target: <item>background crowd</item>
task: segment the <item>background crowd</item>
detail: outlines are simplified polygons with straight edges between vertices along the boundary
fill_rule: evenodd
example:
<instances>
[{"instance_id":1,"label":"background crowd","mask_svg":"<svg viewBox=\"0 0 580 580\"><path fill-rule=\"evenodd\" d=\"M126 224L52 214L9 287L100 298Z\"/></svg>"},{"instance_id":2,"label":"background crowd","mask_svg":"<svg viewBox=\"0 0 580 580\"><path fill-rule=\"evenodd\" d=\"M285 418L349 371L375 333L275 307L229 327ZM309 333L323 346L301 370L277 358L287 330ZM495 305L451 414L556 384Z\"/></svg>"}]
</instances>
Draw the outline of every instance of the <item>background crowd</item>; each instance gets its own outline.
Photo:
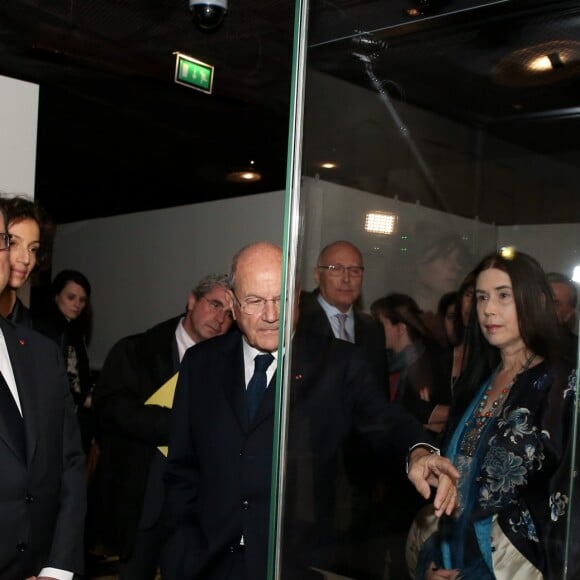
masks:
<instances>
[{"instance_id":1,"label":"background crowd","mask_svg":"<svg viewBox=\"0 0 580 580\"><path fill-rule=\"evenodd\" d=\"M365 264L361 250L346 239L322 247L312 274L314 290L301 290L293 316L289 432L284 501L282 564L289 578L321 578L321 569L359 580L562 578L564 567L580 577L580 557L572 547L565 562L567 524L578 525L579 510L570 499L577 354L577 286L561 273L545 273L532 255L495 252L475 261L453 235L426 243L407 293L391 291L373 301L367 312L361 308ZM0 294L1 328L9 354L0 353L0 367L24 423L24 456L29 460L33 440L26 403L21 405L20 365L10 356L12 332L32 333L12 340L36 342L37 332L45 336L36 348L43 356L37 383L54 382L53 392L68 386L55 414L62 419L52 448L45 450L70 480L50 491L60 496L42 522L53 529L29 557L6 555L0 565L1 578L91 578L106 555L118 557L120 580L189 579L258 580L266 578L282 267L281 249L264 241L240 249L227 273L209 273L186 290L184 311L113 345L101 370L92 370L87 349L91 334L91 284L81 271L63 270L52 276L48 290L28 307L19 296L44 263L50 244L50 219L35 202L17 196L0 199L6 233L0 259L5 277ZM35 541L34 520L17 550ZM75 418L75 431L68 422L68 414Z\"/></svg>"}]
</instances>

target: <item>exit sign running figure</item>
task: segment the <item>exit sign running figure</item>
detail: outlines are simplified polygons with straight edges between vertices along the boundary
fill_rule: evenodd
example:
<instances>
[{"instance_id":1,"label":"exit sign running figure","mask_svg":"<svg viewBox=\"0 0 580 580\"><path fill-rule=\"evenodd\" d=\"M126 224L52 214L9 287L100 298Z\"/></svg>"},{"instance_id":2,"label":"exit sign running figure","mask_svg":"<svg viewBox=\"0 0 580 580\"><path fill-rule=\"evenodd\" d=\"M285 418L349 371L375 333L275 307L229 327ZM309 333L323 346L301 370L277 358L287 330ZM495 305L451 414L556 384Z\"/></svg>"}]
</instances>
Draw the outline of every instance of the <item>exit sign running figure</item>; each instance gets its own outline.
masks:
<instances>
[{"instance_id":1,"label":"exit sign running figure","mask_svg":"<svg viewBox=\"0 0 580 580\"><path fill-rule=\"evenodd\" d=\"M189 56L176 52L175 82L201 91L206 93L211 94L212 90L214 70L213 66L202 62Z\"/></svg>"}]
</instances>

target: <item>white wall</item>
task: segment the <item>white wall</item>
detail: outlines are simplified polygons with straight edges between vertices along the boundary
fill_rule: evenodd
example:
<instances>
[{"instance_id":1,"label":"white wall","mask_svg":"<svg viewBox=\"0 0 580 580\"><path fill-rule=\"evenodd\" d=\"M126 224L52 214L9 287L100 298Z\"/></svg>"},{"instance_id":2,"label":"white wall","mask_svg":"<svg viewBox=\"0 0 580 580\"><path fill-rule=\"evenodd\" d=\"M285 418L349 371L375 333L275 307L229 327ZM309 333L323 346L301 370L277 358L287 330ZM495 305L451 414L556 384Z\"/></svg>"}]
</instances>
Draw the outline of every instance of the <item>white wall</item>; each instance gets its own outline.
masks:
<instances>
[{"instance_id":1,"label":"white wall","mask_svg":"<svg viewBox=\"0 0 580 580\"><path fill-rule=\"evenodd\" d=\"M13 195L22 194L34 199L39 88L36 84L0 76L0 192ZM18 295L25 304L29 303L30 288L28 282L18 290Z\"/></svg>"},{"instance_id":2,"label":"white wall","mask_svg":"<svg viewBox=\"0 0 580 580\"><path fill-rule=\"evenodd\" d=\"M94 327L89 352L92 367L100 369L108 351L115 341L126 335L142 331L163 320L184 311L188 293L201 277L209 273L227 272L231 258L238 249L253 241L266 240L282 244L284 192L275 192L251 196L65 224L57 228L53 257L53 275L63 268L73 268L82 271L90 280L93 291Z\"/></svg>"},{"instance_id":3,"label":"white wall","mask_svg":"<svg viewBox=\"0 0 580 580\"><path fill-rule=\"evenodd\" d=\"M415 203L408 203L317 179L305 178L302 199L302 213L305 217L303 228L303 257L300 269L302 286L307 289L314 288L313 271L320 248L334 240L345 239L355 244L363 254L365 269L363 284L363 308L368 308L375 299L394 291L412 293L412 274L415 269L418 242L427 235L440 234L454 234L462 240L466 251L472 255L474 260L497 247L496 238L497 232L494 226L424 207ZM385 236L367 233L364 229L366 214L371 211L393 212L398 218L397 230L393 235ZM468 268L460 276L467 274Z\"/></svg>"},{"instance_id":4,"label":"white wall","mask_svg":"<svg viewBox=\"0 0 580 580\"><path fill-rule=\"evenodd\" d=\"M245 244L262 239L281 244L284 219L284 191L60 225L57 230L53 260L53 275L64 267L79 269L88 276L93 287L94 330L89 352L93 368L100 368L108 351L115 341L128 334L142 331L157 323L182 311L189 291L199 278L210 272L227 272L232 255ZM366 267L363 290L363 307L367 309L373 300L392 291L408 291L408 277L416 258L412 251L401 251L407 244L409 248L429 230L453 232L462 238L473 257L473 267L481 255L505 245L514 245L538 258L545 269L567 272L580 254L580 225L559 225L499 227L315 179L305 178L303 183L299 278L304 289L313 289L312 270L321 247L336 239L347 239L356 244L363 253ZM391 211L399 216L397 235L385 238L364 232L364 217L369 210Z\"/></svg>"},{"instance_id":5,"label":"white wall","mask_svg":"<svg viewBox=\"0 0 580 580\"><path fill-rule=\"evenodd\" d=\"M580 224L551 224L549 225L503 226L498 228L498 247L512 246L535 257L540 263L546 272L560 272L572 278L574 267L580 265Z\"/></svg>"},{"instance_id":6,"label":"white wall","mask_svg":"<svg viewBox=\"0 0 580 580\"><path fill-rule=\"evenodd\" d=\"M0 76L0 191L15 194L25 194L34 198L38 108L39 89L38 85Z\"/></svg>"}]
</instances>

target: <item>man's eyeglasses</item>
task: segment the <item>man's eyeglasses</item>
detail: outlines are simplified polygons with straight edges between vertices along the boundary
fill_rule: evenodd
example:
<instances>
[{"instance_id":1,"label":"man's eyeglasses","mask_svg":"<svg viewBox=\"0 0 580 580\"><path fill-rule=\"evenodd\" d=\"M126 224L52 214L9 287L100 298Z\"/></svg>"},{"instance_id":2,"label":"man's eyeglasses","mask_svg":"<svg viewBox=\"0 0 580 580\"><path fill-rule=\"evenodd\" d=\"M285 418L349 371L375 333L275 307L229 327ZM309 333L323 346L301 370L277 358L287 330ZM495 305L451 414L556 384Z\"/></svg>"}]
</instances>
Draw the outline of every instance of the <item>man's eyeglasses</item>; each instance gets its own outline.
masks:
<instances>
[{"instance_id":1,"label":"man's eyeglasses","mask_svg":"<svg viewBox=\"0 0 580 580\"><path fill-rule=\"evenodd\" d=\"M241 310L246 314L251 315L257 315L263 312L268 302L272 302L276 309L280 309L280 297L269 299L251 296L246 298L242 301L239 300L236 295L232 293Z\"/></svg>"},{"instance_id":2,"label":"man's eyeglasses","mask_svg":"<svg viewBox=\"0 0 580 580\"><path fill-rule=\"evenodd\" d=\"M331 264L326 266L316 266L320 269L326 270L329 276L336 277L341 277L345 271L349 273L353 278L357 278L361 277L364 271L364 266L345 266L338 264Z\"/></svg>"},{"instance_id":3,"label":"man's eyeglasses","mask_svg":"<svg viewBox=\"0 0 580 580\"><path fill-rule=\"evenodd\" d=\"M8 250L10 246L11 237L10 234L6 233L0 233L0 251Z\"/></svg>"},{"instance_id":4,"label":"man's eyeglasses","mask_svg":"<svg viewBox=\"0 0 580 580\"><path fill-rule=\"evenodd\" d=\"M223 314L231 318L233 313L221 302L217 300L209 299L204 296L201 297L208 303L211 310L218 313Z\"/></svg>"}]
</instances>

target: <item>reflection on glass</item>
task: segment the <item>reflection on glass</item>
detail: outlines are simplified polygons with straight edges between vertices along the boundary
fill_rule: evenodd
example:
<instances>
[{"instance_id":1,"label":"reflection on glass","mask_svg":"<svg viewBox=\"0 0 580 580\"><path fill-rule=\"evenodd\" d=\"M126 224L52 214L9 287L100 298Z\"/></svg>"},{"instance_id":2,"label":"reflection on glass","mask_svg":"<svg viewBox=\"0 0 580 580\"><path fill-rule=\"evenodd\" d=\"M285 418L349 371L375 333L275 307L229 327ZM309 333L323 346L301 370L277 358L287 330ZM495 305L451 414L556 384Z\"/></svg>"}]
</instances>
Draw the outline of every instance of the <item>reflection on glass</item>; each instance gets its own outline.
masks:
<instances>
[{"instance_id":1,"label":"reflection on glass","mask_svg":"<svg viewBox=\"0 0 580 580\"><path fill-rule=\"evenodd\" d=\"M580 68L568 64L580 38L577 8L568 3L534 3L537 10L513 9L513 3L490 3L482 10L476 0L451 17L457 3L439 4L436 17L427 19L420 13L411 21L400 5L374 6L365 14L344 4L336 14L326 5L313 6L308 75L305 88L303 209L300 237L302 286L309 289L319 247L334 240L350 240L360 251L365 265L359 304L363 311L393 292L407 295L419 305L422 321L448 348L447 389L464 371L464 332L473 293L468 274L484 255L507 247L528 253L538 261L544 270L572 274L580 248L580 208L577 185L579 181L577 86ZM392 580L409 577L405 559L406 537L411 524L404 506L414 497L396 460L379 466L372 454L359 453L360 474L381 472L366 489L359 487L356 492L367 496L368 503L352 499L356 483L347 469L321 480L317 463L329 460L312 449L300 458L307 467L292 483L291 505L311 523L323 523L333 530L335 541L326 545L326 554L341 554L331 571L359 579ZM362 226L369 212L397 215L397 233L385 236ZM455 304L454 334L448 336L438 307L442 297L458 291L462 297ZM317 425L291 424L291 437L302 438L306 450ZM338 167L320 177L320 163L331 150ZM564 517L576 515L578 494L566 488L559 497L573 497ZM528 63L544 56L545 71L530 73ZM578 528L572 525L569 546L578 544ZM568 396L576 397L576 379L570 379ZM545 576L560 577L559 562ZM548 554L550 538L536 547ZM324 357L320 351L320 377L326 372ZM552 502L560 518L561 500ZM578 565L571 551L570 571ZM325 501L324 509L316 512L318 501ZM339 389L328 396L332 398L343 396ZM284 560L287 564L294 555L290 549Z\"/></svg>"}]
</instances>

